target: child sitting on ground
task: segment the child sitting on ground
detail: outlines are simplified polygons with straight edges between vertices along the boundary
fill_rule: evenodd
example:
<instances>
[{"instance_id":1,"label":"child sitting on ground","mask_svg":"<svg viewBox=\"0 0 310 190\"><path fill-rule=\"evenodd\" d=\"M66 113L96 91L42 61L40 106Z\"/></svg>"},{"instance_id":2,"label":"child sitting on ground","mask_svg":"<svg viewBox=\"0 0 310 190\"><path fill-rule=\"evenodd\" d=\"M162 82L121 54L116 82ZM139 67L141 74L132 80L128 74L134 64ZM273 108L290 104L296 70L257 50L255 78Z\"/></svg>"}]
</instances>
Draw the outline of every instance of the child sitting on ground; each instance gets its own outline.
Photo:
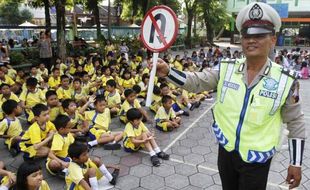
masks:
<instances>
[{"instance_id":1,"label":"child sitting on ground","mask_svg":"<svg viewBox=\"0 0 310 190\"><path fill-rule=\"evenodd\" d=\"M163 158L161 159L167 160L169 159L169 155L162 151L160 149L157 144L155 140L154 134L150 132L149 131L144 124L143 125L142 118L143 116L139 110L135 108L130 108L126 114L127 118L129 122L126 124L124 132L123 141L124 148L126 152L135 152L139 150L141 148L146 148L150 155L152 164L156 167L160 165L160 162L158 158Z\"/></svg>"},{"instance_id":2,"label":"child sitting on ground","mask_svg":"<svg viewBox=\"0 0 310 190\"><path fill-rule=\"evenodd\" d=\"M50 120L49 122L49 110L47 106L43 104L38 104L33 107L32 111L34 115L35 122L31 125L22 137L22 139L20 143L20 148L24 153L24 159L27 160L32 159L36 157L45 157L48 155L50 148L49 149L48 144L53 138L53 136L56 131L56 129L54 125Z\"/></svg>"},{"instance_id":3,"label":"child sitting on ground","mask_svg":"<svg viewBox=\"0 0 310 190\"><path fill-rule=\"evenodd\" d=\"M10 100L14 100L18 103L20 102L19 98L12 92L11 93L10 86L8 84L2 83L0 86L0 121L4 118L4 114L2 110L1 111L1 106L5 101Z\"/></svg>"},{"instance_id":4,"label":"child sitting on ground","mask_svg":"<svg viewBox=\"0 0 310 190\"><path fill-rule=\"evenodd\" d=\"M124 123L125 125L127 122L126 114L127 112L130 108L135 108L139 109L139 110L143 116L143 121L146 121L151 122L151 121L147 113L141 106L138 100L137 100L135 91L131 89L126 89L124 93L126 99L121 106L120 117L120 121Z\"/></svg>"},{"instance_id":5,"label":"child sitting on ground","mask_svg":"<svg viewBox=\"0 0 310 190\"><path fill-rule=\"evenodd\" d=\"M72 94L72 89L70 87L70 78L66 75L62 75L61 78L61 85L57 90L56 92L59 100L68 99L68 98L72 98L73 92Z\"/></svg>"},{"instance_id":6,"label":"child sitting on ground","mask_svg":"<svg viewBox=\"0 0 310 190\"><path fill-rule=\"evenodd\" d=\"M86 123L84 122L85 120L81 113L84 113L85 109L80 109L80 111L77 110L77 106L74 100L70 99L66 99L62 102L62 106L64 111L64 115L68 116L69 117L72 124L72 127L70 131L72 133L77 137L80 136L84 136L86 135L88 131L88 127ZM90 103L86 104L88 103L84 104L88 106Z\"/></svg>"},{"instance_id":7,"label":"child sitting on ground","mask_svg":"<svg viewBox=\"0 0 310 190\"><path fill-rule=\"evenodd\" d=\"M22 163L19 167L17 172L16 189L17 190L31 190L35 189L42 190L50 190L48 183L43 179L43 176L41 166L37 163L33 161L29 161Z\"/></svg>"},{"instance_id":8,"label":"child sitting on ground","mask_svg":"<svg viewBox=\"0 0 310 190\"><path fill-rule=\"evenodd\" d=\"M8 100L2 104L2 109L6 116L0 123L0 137L2 138L6 138L5 143L7 146L9 151L13 157L17 156L17 155L20 151L19 147L19 143L23 134L23 132L21 124L17 116L21 115L22 111L21 107L20 107L16 101L12 100Z\"/></svg>"},{"instance_id":9,"label":"child sitting on ground","mask_svg":"<svg viewBox=\"0 0 310 190\"><path fill-rule=\"evenodd\" d=\"M52 89L57 90L57 89L59 86L61 81L60 78L60 70L57 68L53 68L52 72L52 76L49 77L48 82L48 86Z\"/></svg>"},{"instance_id":10,"label":"child sitting on ground","mask_svg":"<svg viewBox=\"0 0 310 190\"><path fill-rule=\"evenodd\" d=\"M14 186L16 182L16 178L15 174L5 169L4 163L1 160L0 162L0 190L7 190Z\"/></svg>"},{"instance_id":11,"label":"child sitting on ground","mask_svg":"<svg viewBox=\"0 0 310 190\"><path fill-rule=\"evenodd\" d=\"M180 117L176 117L176 115L173 109L172 108L173 101L171 97L168 95L166 95L162 97L162 105L158 110L155 116L156 128L160 130L161 131L168 132L166 131L171 131L175 128L176 128L180 127L181 119Z\"/></svg>"},{"instance_id":12,"label":"child sitting on ground","mask_svg":"<svg viewBox=\"0 0 310 190\"><path fill-rule=\"evenodd\" d=\"M57 131L54 135L51 147L46 164L46 167L49 172L53 175L61 173L62 170L66 174L65 169L69 167L69 162L72 160L68 157L68 149L69 147L74 141L75 140L73 136L70 132L71 128L72 128L72 124L69 117L65 115L58 115L54 122L55 128L56 126Z\"/></svg>"},{"instance_id":13,"label":"child sitting on ground","mask_svg":"<svg viewBox=\"0 0 310 190\"><path fill-rule=\"evenodd\" d=\"M36 104L45 103L45 95L42 91L41 89L37 88L38 82L36 78L28 78L26 81L26 89L22 91L22 92L19 98L21 102L21 107L25 109L25 113L26 115L27 121L31 123L35 122L34 116L32 111L31 110Z\"/></svg>"},{"instance_id":14,"label":"child sitting on ground","mask_svg":"<svg viewBox=\"0 0 310 190\"><path fill-rule=\"evenodd\" d=\"M57 95L57 94L54 90L50 90L48 91L47 91L45 95L48 108L49 108L49 111L50 121L54 121L57 116L62 112L62 108L58 98Z\"/></svg>"},{"instance_id":15,"label":"child sitting on ground","mask_svg":"<svg viewBox=\"0 0 310 190\"><path fill-rule=\"evenodd\" d=\"M117 92L116 87L117 84L116 84L115 80L111 79L106 82L106 91L108 92L106 96L107 102L107 107L110 109L111 117L118 115L120 110L121 102L121 97L119 93Z\"/></svg>"},{"instance_id":16,"label":"child sitting on ground","mask_svg":"<svg viewBox=\"0 0 310 190\"><path fill-rule=\"evenodd\" d=\"M109 131L109 126L111 121L110 112L108 108L106 106L106 102L103 95L98 95L96 98L95 103L94 101L95 110L85 112L85 121L88 122L87 126L89 126L89 136L91 140L88 144L91 148L92 147L98 144L102 144L104 145L104 149L109 150L114 150L122 148L118 142L122 140L122 137L123 133L121 132L113 132Z\"/></svg>"},{"instance_id":17,"label":"child sitting on ground","mask_svg":"<svg viewBox=\"0 0 310 190\"><path fill-rule=\"evenodd\" d=\"M72 160L69 164L68 169L68 173L66 176L66 182L68 189L73 190L79 190L83 189L92 190L98 190L98 180L103 180L101 179L104 175L106 181L110 182L110 184L115 185L119 172L119 168L115 166L110 165L110 166L105 166L99 158L94 159L90 160L88 153L88 149L86 145L81 143L75 142L69 146L68 154ZM114 168L112 175L106 168Z\"/></svg>"}]
</instances>

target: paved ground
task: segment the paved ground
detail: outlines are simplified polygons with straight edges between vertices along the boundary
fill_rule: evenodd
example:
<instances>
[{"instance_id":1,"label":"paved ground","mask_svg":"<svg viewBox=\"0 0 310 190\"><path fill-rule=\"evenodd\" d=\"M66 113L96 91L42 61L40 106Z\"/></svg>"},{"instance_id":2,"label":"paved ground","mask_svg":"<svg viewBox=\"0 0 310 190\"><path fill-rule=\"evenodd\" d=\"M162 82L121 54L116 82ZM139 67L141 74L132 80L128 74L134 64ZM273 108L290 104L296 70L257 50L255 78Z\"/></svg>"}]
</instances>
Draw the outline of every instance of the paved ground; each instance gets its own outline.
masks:
<instances>
[{"instance_id":1,"label":"paved ground","mask_svg":"<svg viewBox=\"0 0 310 190\"><path fill-rule=\"evenodd\" d=\"M172 155L170 161L164 161L160 167L152 167L148 155L142 152L131 154L127 153L122 150L114 151L107 151L100 147L91 150L91 155L100 157L107 163L119 164L121 168L121 175L114 189L120 189L124 190L131 189L186 189L190 190L201 189L221 189L221 185L216 163L217 161L217 146L212 134L210 132L210 126L213 121L210 108L214 102L205 102L199 109L192 112L190 117L183 117L183 124L181 128L171 133L164 133L156 131L157 140L162 148ZM269 175L268 189L272 190L277 189L288 189L284 182L286 175L286 170L289 160L288 151L283 150L274 157ZM310 146L307 142L305 150L302 185L297 189L310 189ZM310 80L306 81L301 81L301 94L303 101L303 108L305 115L306 122L310 124L310 101L307 100L310 98L310 89L308 88L310 84ZM15 171L22 162L21 154L14 159L10 156L4 147L2 142L0 142L0 160L4 161L8 169ZM65 185L64 181L50 175L44 170L44 176L53 190L61 190L65 189ZM112 130L119 130L124 127L117 120L113 120ZM45 164L41 161L42 169Z\"/></svg>"}]
</instances>

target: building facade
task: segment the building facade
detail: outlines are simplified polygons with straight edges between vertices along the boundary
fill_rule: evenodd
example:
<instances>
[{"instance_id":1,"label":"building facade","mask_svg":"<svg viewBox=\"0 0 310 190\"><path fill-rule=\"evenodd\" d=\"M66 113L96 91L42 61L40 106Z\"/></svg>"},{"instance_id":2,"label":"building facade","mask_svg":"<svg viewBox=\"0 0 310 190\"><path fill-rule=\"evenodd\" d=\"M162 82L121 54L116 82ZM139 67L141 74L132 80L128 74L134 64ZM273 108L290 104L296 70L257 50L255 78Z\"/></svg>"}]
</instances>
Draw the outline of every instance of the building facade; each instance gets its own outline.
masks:
<instances>
[{"instance_id":1,"label":"building facade","mask_svg":"<svg viewBox=\"0 0 310 190\"><path fill-rule=\"evenodd\" d=\"M232 36L236 33L236 29L233 23L236 16L241 8L250 3L259 1L268 3L276 9L279 13L281 17L282 23L282 27L279 36L279 42L278 40L279 45L293 45L297 43L301 45L309 45L310 33L310 0L227 0L227 11L232 14L232 19L231 28Z\"/></svg>"}]
</instances>

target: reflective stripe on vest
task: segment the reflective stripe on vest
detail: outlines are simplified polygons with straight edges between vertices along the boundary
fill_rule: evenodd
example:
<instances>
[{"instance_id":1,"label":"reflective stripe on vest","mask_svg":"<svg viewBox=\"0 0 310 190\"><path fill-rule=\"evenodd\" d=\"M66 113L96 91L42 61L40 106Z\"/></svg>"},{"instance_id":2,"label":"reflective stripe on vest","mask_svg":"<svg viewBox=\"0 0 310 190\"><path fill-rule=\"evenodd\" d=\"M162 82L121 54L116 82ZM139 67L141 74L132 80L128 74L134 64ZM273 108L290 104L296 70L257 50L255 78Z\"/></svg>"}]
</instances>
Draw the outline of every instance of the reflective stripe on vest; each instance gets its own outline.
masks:
<instances>
[{"instance_id":1,"label":"reflective stripe on vest","mask_svg":"<svg viewBox=\"0 0 310 190\"><path fill-rule=\"evenodd\" d=\"M224 79L225 78L224 82L225 81L229 82L234 71L234 66L236 65L229 63L231 64L228 64L226 72ZM224 97L225 99L226 92L228 88L226 85L224 85L222 86L220 102L223 103L224 101Z\"/></svg>"},{"instance_id":2,"label":"reflective stripe on vest","mask_svg":"<svg viewBox=\"0 0 310 190\"><path fill-rule=\"evenodd\" d=\"M281 100L283 96L285 88L286 85L288 80L288 76L287 75L282 73L281 75L279 84L277 92L278 96L277 97L274 101L273 107L271 111L270 110L270 115L274 115L276 111L279 107L281 103Z\"/></svg>"}]
</instances>

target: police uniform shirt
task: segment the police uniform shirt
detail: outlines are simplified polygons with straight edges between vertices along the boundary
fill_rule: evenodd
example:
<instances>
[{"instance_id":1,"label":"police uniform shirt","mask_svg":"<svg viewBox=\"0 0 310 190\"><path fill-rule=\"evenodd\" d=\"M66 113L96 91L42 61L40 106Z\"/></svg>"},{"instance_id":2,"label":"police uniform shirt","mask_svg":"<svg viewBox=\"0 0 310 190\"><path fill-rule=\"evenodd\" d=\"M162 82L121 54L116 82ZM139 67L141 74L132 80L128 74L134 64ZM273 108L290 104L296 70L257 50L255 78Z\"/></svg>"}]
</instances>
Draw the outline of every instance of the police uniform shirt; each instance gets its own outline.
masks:
<instances>
[{"instance_id":1,"label":"police uniform shirt","mask_svg":"<svg viewBox=\"0 0 310 190\"><path fill-rule=\"evenodd\" d=\"M291 164L299 166L302 163L296 163L296 161L301 161L301 150L299 156L296 152L296 148L301 149L303 148L302 141L306 138L306 134L304 118L301 108L301 103L294 101L295 97L294 97L293 93L296 87L296 81L291 89L287 99L285 103L281 108L281 115L283 122L287 124L287 129L290 131L288 136L290 145L290 154L295 154L290 157L292 157ZM204 70L201 72L183 72L170 68L168 79L171 82L191 92L198 93L207 90L212 90L217 89L217 85L219 80L219 71L215 70ZM247 86L248 89L254 86L260 81L263 76L269 76L270 72L266 72L266 69L269 65L270 60L268 59L266 63L250 84L248 84L247 79L247 65L245 60L242 60L246 63L240 65L244 68L238 68L235 74L239 74L243 75L243 81Z\"/></svg>"}]
</instances>

